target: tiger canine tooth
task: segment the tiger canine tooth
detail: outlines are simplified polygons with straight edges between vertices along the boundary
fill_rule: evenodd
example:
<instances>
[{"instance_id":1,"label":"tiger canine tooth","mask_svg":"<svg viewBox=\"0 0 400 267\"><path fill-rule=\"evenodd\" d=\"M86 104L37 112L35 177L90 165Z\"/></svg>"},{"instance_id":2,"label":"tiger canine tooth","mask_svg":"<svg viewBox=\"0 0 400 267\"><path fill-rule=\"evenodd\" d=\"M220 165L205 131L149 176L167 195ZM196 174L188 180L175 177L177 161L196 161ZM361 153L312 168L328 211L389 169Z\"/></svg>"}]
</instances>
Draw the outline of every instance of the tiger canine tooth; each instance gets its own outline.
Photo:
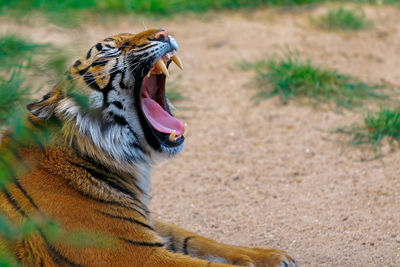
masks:
<instances>
[{"instance_id":1,"label":"tiger canine tooth","mask_svg":"<svg viewBox=\"0 0 400 267\"><path fill-rule=\"evenodd\" d=\"M163 61L161 57L155 64L158 69L166 76L169 77L169 73L166 67L164 62Z\"/></svg>"},{"instance_id":2,"label":"tiger canine tooth","mask_svg":"<svg viewBox=\"0 0 400 267\"><path fill-rule=\"evenodd\" d=\"M149 71L149 72L146 76L146 77L150 77L151 73L151 71Z\"/></svg>"},{"instance_id":3,"label":"tiger canine tooth","mask_svg":"<svg viewBox=\"0 0 400 267\"><path fill-rule=\"evenodd\" d=\"M174 142L176 138L176 132L174 129L171 134L169 136L169 141Z\"/></svg>"},{"instance_id":4,"label":"tiger canine tooth","mask_svg":"<svg viewBox=\"0 0 400 267\"><path fill-rule=\"evenodd\" d=\"M178 56L177 55L173 55L175 56L172 56L171 60L182 70L183 70L183 66L182 62Z\"/></svg>"}]
</instances>

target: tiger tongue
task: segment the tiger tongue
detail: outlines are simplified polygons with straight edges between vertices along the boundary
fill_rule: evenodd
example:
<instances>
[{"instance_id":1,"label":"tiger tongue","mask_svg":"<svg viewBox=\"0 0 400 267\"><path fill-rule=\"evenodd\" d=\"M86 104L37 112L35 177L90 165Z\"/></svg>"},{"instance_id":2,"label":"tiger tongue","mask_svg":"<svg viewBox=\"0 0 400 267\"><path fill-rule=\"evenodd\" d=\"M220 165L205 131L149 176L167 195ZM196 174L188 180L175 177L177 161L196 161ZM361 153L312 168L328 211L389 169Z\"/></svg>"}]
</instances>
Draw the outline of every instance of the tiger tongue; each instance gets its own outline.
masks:
<instances>
[{"instance_id":1,"label":"tiger tongue","mask_svg":"<svg viewBox=\"0 0 400 267\"><path fill-rule=\"evenodd\" d=\"M141 100L143 112L145 113L146 117L154 129L158 131L170 135L174 130L177 136L182 135L184 128L182 122L172 116L161 107L157 102L150 98L146 97Z\"/></svg>"}]
</instances>

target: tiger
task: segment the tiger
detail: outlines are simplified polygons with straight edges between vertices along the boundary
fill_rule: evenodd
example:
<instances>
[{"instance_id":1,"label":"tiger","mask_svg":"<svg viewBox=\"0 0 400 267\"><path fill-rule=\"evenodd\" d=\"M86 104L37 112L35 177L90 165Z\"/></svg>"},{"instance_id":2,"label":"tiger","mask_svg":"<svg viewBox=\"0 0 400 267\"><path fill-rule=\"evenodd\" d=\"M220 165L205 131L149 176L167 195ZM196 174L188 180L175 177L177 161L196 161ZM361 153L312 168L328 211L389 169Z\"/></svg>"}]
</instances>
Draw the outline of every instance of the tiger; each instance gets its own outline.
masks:
<instances>
[{"instance_id":1,"label":"tiger","mask_svg":"<svg viewBox=\"0 0 400 267\"><path fill-rule=\"evenodd\" d=\"M51 141L44 144L16 144L18 156L29 166L29 171L18 174L0 192L0 209L9 219L17 224L39 216L55 220L66 231L93 231L100 235L104 233L113 237L112 247L92 246L76 247L61 240L50 241L39 225L32 234L21 240L0 242L11 252L22 266L198 266L211 267L234 266L270 266L295 267L297 262L283 250L245 247L223 244L182 229L172 224L163 222L151 214L148 208L150 191L149 178L151 168L158 160L175 156L183 150L185 125L173 115L171 105L167 99L165 85L171 62L183 69L183 64L177 53L179 47L177 42L165 29L150 29L136 34L124 33L109 37L91 47L86 54L75 62L56 85L38 101L28 105L24 123L32 132L48 129ZM14 142L9 134L4 134L0 151L4 150ZM87 102L79 101L78 95Z\"/></svg>"}]
</instances>

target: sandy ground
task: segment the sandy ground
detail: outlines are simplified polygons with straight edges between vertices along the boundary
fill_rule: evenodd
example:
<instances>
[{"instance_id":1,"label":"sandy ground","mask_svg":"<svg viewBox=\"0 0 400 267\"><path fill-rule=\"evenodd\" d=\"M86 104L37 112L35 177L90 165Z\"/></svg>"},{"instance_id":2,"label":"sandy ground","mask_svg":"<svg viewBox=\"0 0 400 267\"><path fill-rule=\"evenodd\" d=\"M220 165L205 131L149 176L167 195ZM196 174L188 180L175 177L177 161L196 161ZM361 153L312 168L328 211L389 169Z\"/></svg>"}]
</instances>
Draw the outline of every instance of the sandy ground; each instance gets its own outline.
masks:
<instances>
[{"instance_id":1,"label":"sandy ground","mask_svg":"<svg viewBox=\"0 0 400 267\"><path fill-rule=\"evenodd\" d=\"M285 47L295 48L315 63L325 67L335 68L369 82L387 84L400 88L400 10L388 7L366 7L367 17L374 21L375 28L357 33L326 32L315 28L310 22L309 17L324 12L324 8L292 13L269 10L248 14L208 14L200 18L182 18L166 21L146 21L147 26L167 28L180 44L179 53L185 65L185 72L171 69L171 78L188 100L176 104L180 108L175 114L190 125L184 152L176 158L162 162L153 170L151 207L155 214L168 221L219 241L239 245L259 247L276 247L286 250L295 257L300 266L400 266L400 150L392 151L384 146L382 159L370 161L362 161L372 155L367 148L350 147L337 142L339 136L328 131L339 127L361 121L362 114L355 112L336 113L325 108L315 108L294 103L283 105L274 97L256 106L250 99L256 90L248 85L253 73L240 71L235 64L242 58L254 59L282 52ZM77 47L78 54L85 53L89 46L109 35L121 32L137 32L143 29L141 22L122 21L116 25L95 25L78 29L64 29L52 26L0 23L0 32L17 31L36 40Z\"/></svg>"}]
</instances>

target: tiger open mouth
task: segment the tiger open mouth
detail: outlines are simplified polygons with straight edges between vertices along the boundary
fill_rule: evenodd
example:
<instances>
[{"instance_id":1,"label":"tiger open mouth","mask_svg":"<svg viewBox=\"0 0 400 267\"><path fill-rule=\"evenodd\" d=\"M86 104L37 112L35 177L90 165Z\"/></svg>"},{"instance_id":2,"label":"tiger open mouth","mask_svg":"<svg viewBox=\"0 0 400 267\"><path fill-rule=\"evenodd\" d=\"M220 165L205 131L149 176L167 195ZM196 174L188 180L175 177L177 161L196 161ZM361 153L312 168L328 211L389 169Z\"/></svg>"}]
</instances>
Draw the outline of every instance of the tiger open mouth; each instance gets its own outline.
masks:
<instances>
[{"instance_id":1,"label":"tiger open mouth","mask_svg":"<svg viewBox=\"0 0 400 267\"><path fill-rule=\"evenodd\" d=\"M143 78L140 96L140 101L142 110L148 123L151 128L152 132L163 145L166 145L171 147L180 145L184 140L183 136L185 128L182 122L176 118L171 114L165 93L165 87L166 77L169 77L167 66L169 66L172 60L177 66L183 69L180 59L175 55L176 51L174 50L167 53L156 61L151 68L148 74Z\"/></svg>"}]
</instances>

